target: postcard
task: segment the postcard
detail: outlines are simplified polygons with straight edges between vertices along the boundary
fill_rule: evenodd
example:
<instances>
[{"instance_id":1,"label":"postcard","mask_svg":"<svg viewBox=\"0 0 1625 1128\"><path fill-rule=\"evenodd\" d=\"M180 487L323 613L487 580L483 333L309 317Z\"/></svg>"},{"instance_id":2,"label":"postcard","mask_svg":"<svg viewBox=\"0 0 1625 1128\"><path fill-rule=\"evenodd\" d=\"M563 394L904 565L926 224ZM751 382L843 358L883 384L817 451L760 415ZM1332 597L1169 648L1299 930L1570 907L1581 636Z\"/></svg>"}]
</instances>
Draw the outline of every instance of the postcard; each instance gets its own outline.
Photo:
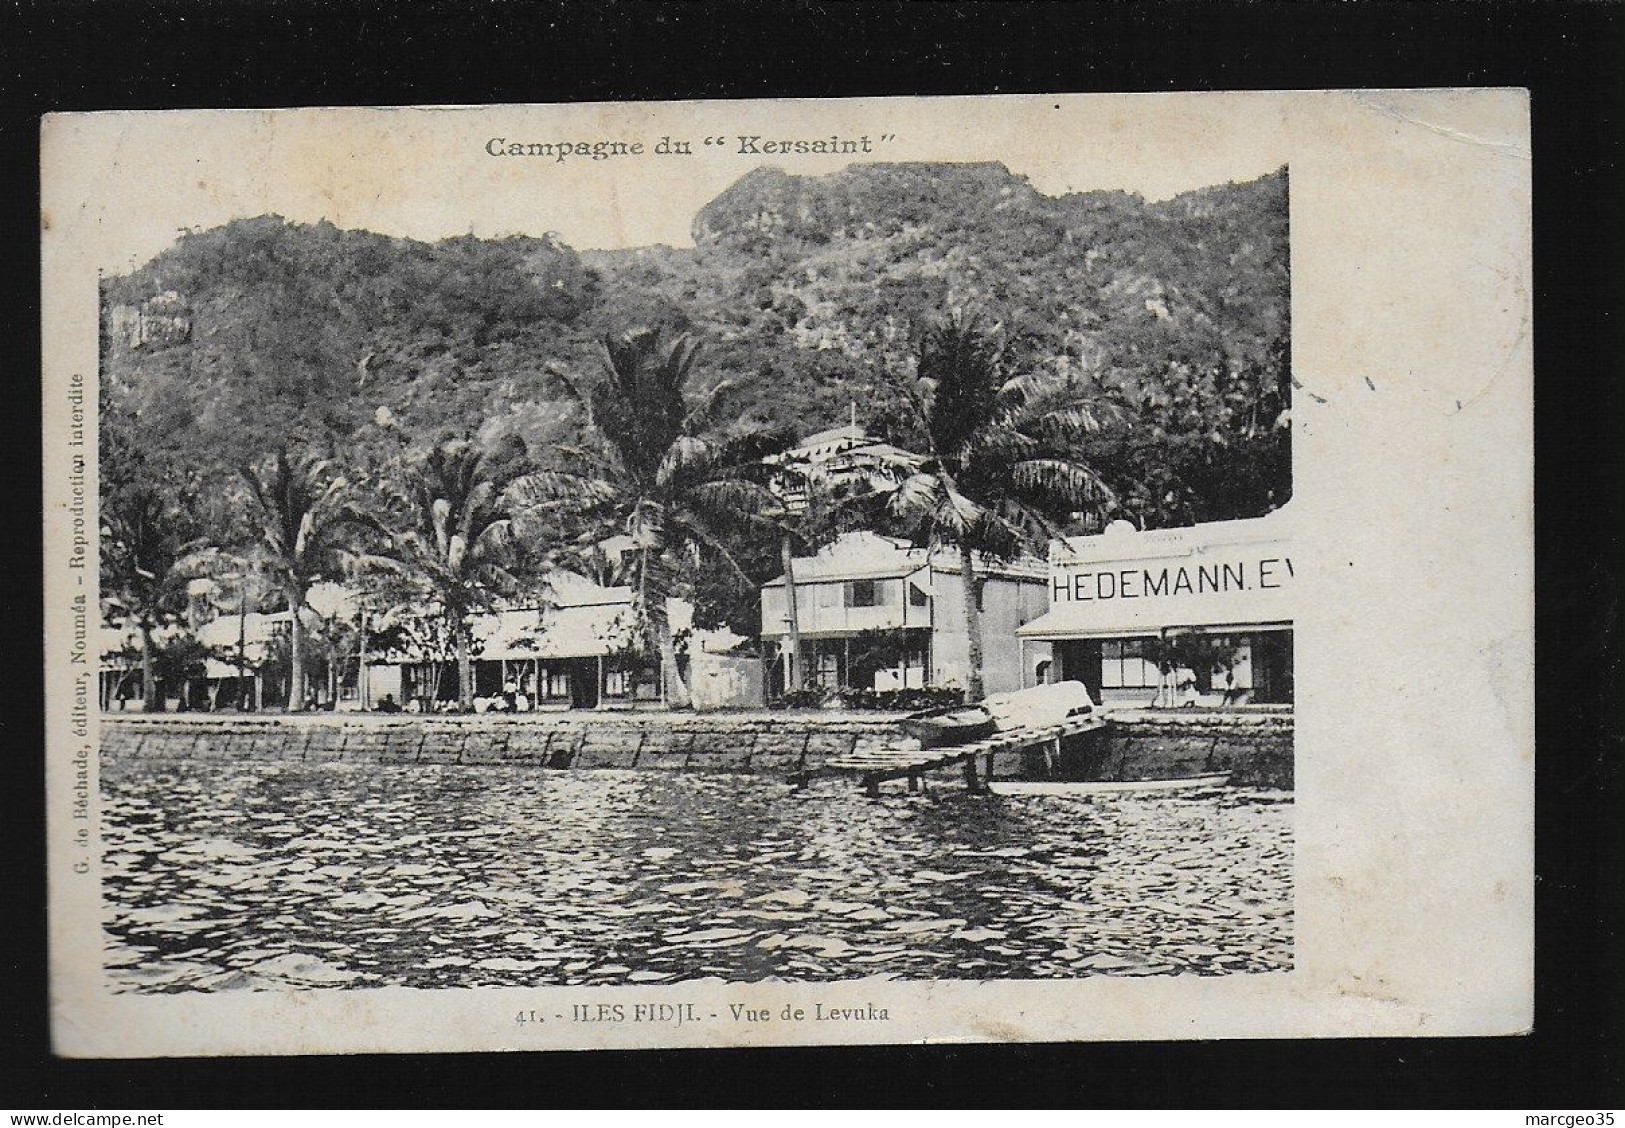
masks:
<instances>
[{"instance_id":1,"label":"postcard","mask_svg":"<svg viewBox=\"0 0 1625 1128\"><path fill-rule=\"evenodd\" d=\"M1529 110L1523 90L1152 94L84 113L47 116L42 134L50 939L54 1044L61 1055L99 1057L1210 1038L1496 1035L1529 1030L1533 996L1533 558Z\"/></svg>"}]
</instances>

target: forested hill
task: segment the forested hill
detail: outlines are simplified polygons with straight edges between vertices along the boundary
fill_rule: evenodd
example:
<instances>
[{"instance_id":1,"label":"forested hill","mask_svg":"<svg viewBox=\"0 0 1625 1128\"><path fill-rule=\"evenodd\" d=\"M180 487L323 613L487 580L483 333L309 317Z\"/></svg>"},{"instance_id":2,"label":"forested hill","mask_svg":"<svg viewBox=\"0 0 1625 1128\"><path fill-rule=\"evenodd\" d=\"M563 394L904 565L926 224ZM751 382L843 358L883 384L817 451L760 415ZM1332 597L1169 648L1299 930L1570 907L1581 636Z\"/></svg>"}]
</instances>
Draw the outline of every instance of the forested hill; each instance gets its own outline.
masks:
<instances>
[{"instance_id":1,"label":"forested hill","mask_svg":"<svg viewBox=\"0 0 1625 1128\"><path fill-rule=\"evenodd\" d=\"M755 417L809 433L845 419L851 403L871 429L905 441L896 372L906 371L910 328L922 318L967 305L1020 341L1031 365L1046 366L1129 404L1132 414L1101 442L1100 457L1131 515L1158 525L1254 513L1283 502L1290 487L1287 425L1289 308L1287 186L1285 170L1250 183L1200 189L1156 204L1118 191L1047 197L1000 165L868 164L815 178L758 168L700 210L693 222L694 247L578 252L550 236L422 242L262 217L188 235L140 271L103 283L104 407L135 443L230 462L286 442L345 446L367 441L377 419L393 415L405 433L426 437L506 425L535 443L559 433L561 393L548 370L596 375L596 340L639 324L673 323L701 337L703 379L736 381L737 419Z\"/></svg>"}]
</instances>

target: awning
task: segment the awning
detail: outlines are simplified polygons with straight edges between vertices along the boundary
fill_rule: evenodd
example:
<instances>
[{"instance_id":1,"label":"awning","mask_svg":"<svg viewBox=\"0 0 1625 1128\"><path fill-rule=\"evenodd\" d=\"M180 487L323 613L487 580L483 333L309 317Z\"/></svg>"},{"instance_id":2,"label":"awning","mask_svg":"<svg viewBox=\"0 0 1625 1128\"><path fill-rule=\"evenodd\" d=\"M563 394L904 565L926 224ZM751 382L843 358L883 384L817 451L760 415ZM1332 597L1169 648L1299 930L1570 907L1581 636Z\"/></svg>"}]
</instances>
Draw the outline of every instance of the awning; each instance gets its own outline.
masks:
<instances>
[{"instance_id":1,"label":"awning","mask_svg":"<svg viewBox=\"0 0 1625 1128\"><path fill-rule=\"evenodd\" d=\"M804 630L799 633L803 641L854 639L864 634L874 633L875 628L849 628L847 629L813 630ZM906 626L884 628L885 633L912 633L929 634L933 628L928 624L911 624ZM782 642L790 638L787 625L770 628L764 627L761 638Z\"/></svg>"},{"instance_id":2,"label":"awning","mask_svg":"<svg viewBox=\"0 0 1625 1128\"><path fill-rule=\"evenodd\" d=\"M1196 623L1169 622L1154 604L1140 606L1118 605L1105 612L1090 603L1071 603L1053 607L1049 612L1018 628L1016 633L1021 638L1047 640L1157 636L1165 632L1198 631L1205 633L1243 633L1256 631L1291 629L1291 620L1244 619Z\"/></svg>"}]
</instances>

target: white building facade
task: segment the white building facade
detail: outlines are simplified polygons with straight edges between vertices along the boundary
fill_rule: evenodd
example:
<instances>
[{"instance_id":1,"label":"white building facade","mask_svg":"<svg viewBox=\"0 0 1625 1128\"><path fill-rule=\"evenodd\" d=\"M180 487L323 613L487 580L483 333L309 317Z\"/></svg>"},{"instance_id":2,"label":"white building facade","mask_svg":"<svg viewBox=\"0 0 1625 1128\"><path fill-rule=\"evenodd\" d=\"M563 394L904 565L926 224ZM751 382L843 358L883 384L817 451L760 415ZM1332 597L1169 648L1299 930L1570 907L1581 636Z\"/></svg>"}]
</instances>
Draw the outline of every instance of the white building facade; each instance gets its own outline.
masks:
<instances>
[{"instance_id":1,"label":"white building facade","mask_svg":"<svg viewBox=\"0 0 1625 1128\"><path fill-rule=\"evenodd\" d=\"M565 572L553 577L548 607L503 610L472 616L474 697L488 699L514 691L536 710L664 708L659 658L646 652L631 587L605 587ZM747 640L728 631L693 630L693 606L686 601L674 598L667 601L668 622L683 644L680 663L696 709L753 708L763 704L760 657L740 649ZM386 695L394 702L429 707L456 698L456 666L448 656L380 655L368 664L360 691L363 708L377 708Z\"/></svg>"},{"instance_id":2,"label":"white building facade","mask_svg":"<svg viewBox=\"0 0 1625 1128\"><path fill-rule=\"evenodd\" d=\"M1048 647L1055 663L1042 680L1079 679L1104 703L1138 705L1283 705L1293 701L1293 634L1297 571L1292 552L1291 517L1285 508L1258 518L1142 532L1126 522L1115 522L1102 534L1056 541L1050 549L1047 613L1017 629L1024 647Z\"/></svg>"},{"instance_id":3,"label":"white building facade","mask_svg":"<svg viewBox=\"0 0 1625 1128\"><path fill-rule=\"evenodd\" d=\"M969 651L958 552L933 551L870 532L847 533L815 555L793 559L796 617L811 685L826 689L893 689L932 686L965 687L969 679ZM1047 572L1041 560L1005 562L978 559L977 586L984 649L983 674L987 693L1004 692L1030 683L1050 657L1047 644L1021 644L1015 631L1047 609ZM762 587L762 638L777 645L781 654L780 684L795 684L783 671L788 664L791 627L786 579L782 575Z\"/></svg>"},{"instance_id":4,"label":"white building facade","mask_svg":"<svg viewBox=\"0 0 1625 1128\"><path fill-rule=\"evenodd\" d=\"M557 573L551 581L548 605L470 615L475 698L523 697L528 708L542 710L664 708L659 658L647 654L630 587L605 587L573 574ZM315 710L435 709L447 707L458 699L458 674L448 638L432 609L411 606L366 613L354 593L332 583L313 586L301 617L307 637L306 699ZM287 611L216 614L189 628L169 624L154 631L155 649L189 635L204 649L196 674L179 686L159 679L162 708L202 710L284 709L290 693L286 660L291 617ZM694 630L692 604L676 598L667 601L668 619L679 641L679 661L696 709L756 708L764 704L762 660L745 638L724 630ZM103 628L101 698L105 712L141 708L139 636L132 628ZM364 649L360 627L365 613L368 636L402 637L395 650ZM438 643L390 629L403 621L437 627ZM329 644L340 623L346 630L342 651L336 654Z\"/></svg>"}]
</instances>

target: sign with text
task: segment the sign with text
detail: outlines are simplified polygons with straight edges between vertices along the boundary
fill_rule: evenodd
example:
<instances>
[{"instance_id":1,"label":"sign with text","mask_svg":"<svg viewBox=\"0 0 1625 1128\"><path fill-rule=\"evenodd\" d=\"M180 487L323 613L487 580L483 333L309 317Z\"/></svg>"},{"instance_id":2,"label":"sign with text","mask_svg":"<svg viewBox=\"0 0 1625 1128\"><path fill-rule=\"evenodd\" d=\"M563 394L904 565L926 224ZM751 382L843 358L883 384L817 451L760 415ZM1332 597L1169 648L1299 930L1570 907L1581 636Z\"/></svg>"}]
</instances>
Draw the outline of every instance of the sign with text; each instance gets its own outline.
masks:
<instances>
[{"instance_id":1,"label":"sign with text","mask_svg":"<svg viewBox=\"0 0 1625 1128\"><path fill-rule=\"evenodd\" d=\"M1097 536L1070 538L1053 546L1050 558L1050 613L1020 629L1021 636L1038 639L1156 633L1178 627L1282 623L1292 621L1296 571L1287 516L1280 510L1263 517L1140 533L1124 522Z\"/></svg>"},{"instance_id":2,"label":"sign with text","mask_svg":"<svg viewBox=\"0 0 1625 1128\"><path fill-rule=\"evenodd\" d=\"M1072 567L1059 563L1051 576L1051 596L1054 603L1185 596L1279 589L1288 586L1295 575L1291 558L1287 555L1208 559L1200 557L1174 561L1090 564Z\"/></svg>"}]
</instances>

